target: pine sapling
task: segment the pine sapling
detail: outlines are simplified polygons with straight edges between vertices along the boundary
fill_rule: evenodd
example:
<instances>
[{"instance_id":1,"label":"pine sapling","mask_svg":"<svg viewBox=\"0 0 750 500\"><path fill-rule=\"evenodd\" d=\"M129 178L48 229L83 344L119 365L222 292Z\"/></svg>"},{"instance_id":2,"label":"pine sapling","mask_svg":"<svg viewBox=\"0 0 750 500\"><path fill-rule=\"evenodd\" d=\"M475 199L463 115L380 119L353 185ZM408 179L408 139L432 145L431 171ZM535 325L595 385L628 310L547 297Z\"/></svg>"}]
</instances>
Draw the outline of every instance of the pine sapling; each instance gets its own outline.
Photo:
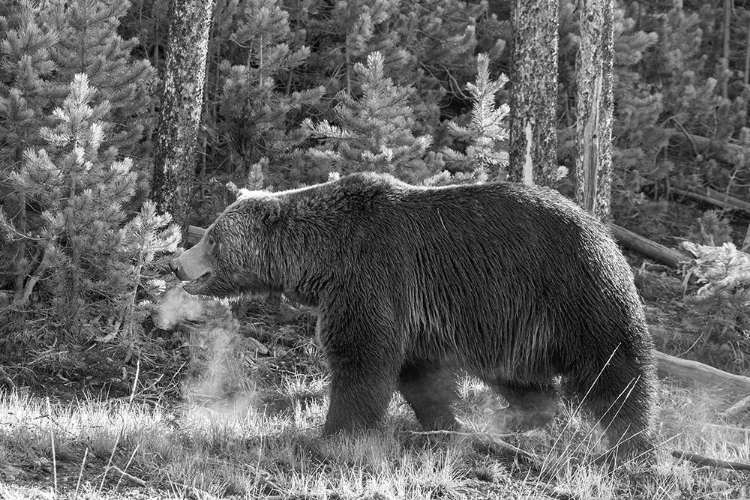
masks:
<instances>
[{"instance_id":1,"label":"pine sapling","mask_svg":"<svg viewBox=\"0 0 750 500\"><path fill-rule=\"evenodd\" d=\"M103 137L102 119L109 110L108 102L104 101L94 107L90 105L96 90L90 87L86 75L78 74L70 85L70 94L52 114L58 124L53 128L42 127L40 134L47 144L46 149L25 151L23 168L8 177L15 190L22 190L42 214L31 236L36 243L40 257L35 273L28 281L21 300L26 301L39 278L46 275L45 289L50 295L60 317L69 328L78 324L80 309L96 301L85 301L85 297L107 297L113 292L105 283L110 284L114 267L111 263L120 243L119 230L126 218L121 206L133 198L136 187L136 177L130 159L116 160L117 152L114 148L99 152Z\"/></svg>"},{"instance_id":2,"label":"pine sapling","mask_svg":"<svg viewBox=\"0 0 750 500\"><path fill-rule=\"evenodd\" d=\"M147 300L164 288L164 283L155 277L157 270L165 264L163 261L165 257L170 257L180 243L181 235L179 228L171 223L171 214L158 214L154 203L148 200L141 208L140 212L119 231L120 243L118 247L124 274L128 277L128 286L116 297L118 310L122 316L120 337L131 349L138 337L140 326L147 315L151 312L155 300ZM139 303L140 297L145 297L144 301Z\"/></svg>"},{"instance_id":3,"label":"pine sapling","mask_svg":"<svg viewBox=\"0 0 750 500\"><path fill-rule=\"evenodd\" d=\"M440 165L428 151L433 139L428 135L416 136L411 132L415 126L415 119L409 102L413 91L411 87L396 85L385 73L384 57L378 52L373 52L368 56L366 64L356 63L354 70L359 90L355 93L339 92L336 97L339 103L334 110L334 124L326 120L316 123L307 118L303 123L303 127L323 144L307 150L307 155L312 161L326 169L325 173L336 171L343 174L373 170L389 172L407 181L420 181L436 171Z\"/></svg>"},{"instance_id":4,"label":"pine sapling","mask_svg":"<svg viewBox=\"0 0 750 500\"><path fill-rule=\"evenodd\" d=\"M455 121L448 122L448 130L458 140L467 144L465 152L461 152L451 148L444 148L443 153L446 164L451 170L467 174L476 181L483 181L490 177L500 179L505 179L508 162L508 153L505 148L508 140L508 129L505 120L509 113L508 104L496 105L496 95L508 81L504 74L496 80L491 79L489 71L489 56L481 53L477 59L477 75L475 83L467 83L467 89L473 100L470 122L467 126L460 125Z\"/></svg>"}]
</instances>

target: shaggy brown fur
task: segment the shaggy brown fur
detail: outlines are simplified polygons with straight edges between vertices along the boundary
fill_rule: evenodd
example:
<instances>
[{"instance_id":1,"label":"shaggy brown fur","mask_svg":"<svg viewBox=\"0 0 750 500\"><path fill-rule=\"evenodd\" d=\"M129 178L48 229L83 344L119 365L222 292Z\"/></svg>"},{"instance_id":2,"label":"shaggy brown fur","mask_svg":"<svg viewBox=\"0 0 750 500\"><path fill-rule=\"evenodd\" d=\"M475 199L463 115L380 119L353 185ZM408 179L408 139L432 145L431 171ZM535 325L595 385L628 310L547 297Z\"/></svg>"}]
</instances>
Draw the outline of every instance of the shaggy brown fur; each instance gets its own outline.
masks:
<instances>
[{"instance_id":1,"label":"shaggy brown fur","mask_svg":"<svg viewBox=\"0 0 750 500\"><path fill-rule=\"evenodd\" d=\"M319 308L318 332L331 372L330 405L324 429L326 433L370 427L382 419L393 391L399 389L425 428L444 429L456 426L451 407L456 398L456 374L465 370L492 385L511 402L506 424L526 427L514 416L523 415L527 425L540 425L551 418L555 392L551 389L555 376L562 375L566 392L580 398L602 424L612 443L631 453L651 447L650 423L654 408L655 380L651 340L629 266L603 225L552 190L507 183L426 188L410 186L385 175L358 174L330 183L279 193L253 193L232 204L207 231L200 243L172 262L188 293L224 296L263 291L281 291L298 301Z\"/></svg>"}]
</instances>

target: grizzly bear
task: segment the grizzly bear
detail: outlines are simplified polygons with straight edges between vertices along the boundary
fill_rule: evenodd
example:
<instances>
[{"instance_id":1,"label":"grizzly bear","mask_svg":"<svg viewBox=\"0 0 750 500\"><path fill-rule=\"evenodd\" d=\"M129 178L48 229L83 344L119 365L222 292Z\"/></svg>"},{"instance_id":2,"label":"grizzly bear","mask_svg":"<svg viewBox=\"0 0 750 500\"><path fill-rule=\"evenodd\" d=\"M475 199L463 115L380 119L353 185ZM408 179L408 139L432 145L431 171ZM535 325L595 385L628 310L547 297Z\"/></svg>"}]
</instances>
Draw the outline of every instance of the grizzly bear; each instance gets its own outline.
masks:
<instances>
[{"instance_id":1,"label":"grizzly bear","mask_svg":"<svg viewBox=\"0 0 750 500\"><path fill-rule=\"evenodd\" d=\"M267 291L282 292L294 300L318 308L318 336L331 372L330 403L324 428L326 434L372 427L382 419L395 389L399 390L425 429L453 429L457 425L452 408L457 398L457 380L462 373L476 375L508 400L506 423L520 428L541 425L552 417L559 379L564 392L580 400L604 428L611 444L627 454L651 449L650 424L654 409L655 383L653 347L630 268L603 224L551 189L510 183L424 187L411 186L385 174L355 174L332 182L278 193L250 192L228 207L206 231L201 241L170 264L188 293L223 297Z\"/></svg>"}]
</instances>

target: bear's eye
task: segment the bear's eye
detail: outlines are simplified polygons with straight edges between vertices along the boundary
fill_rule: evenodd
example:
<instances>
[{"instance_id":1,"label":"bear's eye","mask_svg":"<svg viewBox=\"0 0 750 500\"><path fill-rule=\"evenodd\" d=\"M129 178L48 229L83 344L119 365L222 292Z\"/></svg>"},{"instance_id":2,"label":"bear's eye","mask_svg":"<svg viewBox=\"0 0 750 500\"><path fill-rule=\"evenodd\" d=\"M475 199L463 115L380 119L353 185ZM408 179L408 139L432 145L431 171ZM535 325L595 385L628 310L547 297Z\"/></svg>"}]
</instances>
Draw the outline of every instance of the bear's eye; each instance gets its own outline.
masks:
<instances>
[{"instance_id":1,"label":"bear's eye","mask_svg":"<svg viewBox=\"0 0 750 500\"><path fill-rule=\"evenodd\" d=\"M215 245L215 241L213 237L211 236L209 236L208 241L207 241L210 246L214 246Z\"/></svg>"}]
</instances>

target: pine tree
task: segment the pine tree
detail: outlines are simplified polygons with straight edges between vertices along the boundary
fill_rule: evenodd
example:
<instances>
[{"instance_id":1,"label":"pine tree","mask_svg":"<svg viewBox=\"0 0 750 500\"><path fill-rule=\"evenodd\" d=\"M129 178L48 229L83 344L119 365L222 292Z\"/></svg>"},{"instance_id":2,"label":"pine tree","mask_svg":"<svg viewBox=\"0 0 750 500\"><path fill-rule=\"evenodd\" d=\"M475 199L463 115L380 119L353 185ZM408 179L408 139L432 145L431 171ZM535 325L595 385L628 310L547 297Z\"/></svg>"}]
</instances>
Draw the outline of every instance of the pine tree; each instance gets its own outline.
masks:
<instances>
[{"instance_id":1,"label":"pine tree","mask_svg":"<svg viewBox=\"0 0 750 500\"><path fill-rule=\"evenodd\" d=\"M32 271L23 276L23 290L14 303L25 306L28 314L34 315L35 308L27 308L32 291L37 291L47 320L65 326L69 333L90 335L110 331L101 340L108 340L120 335L127 345L133 346L142 327L143 320L150 310L148 296L163 285L156 278L160 262L158 258L175 250L180 238L179 228L169 225L170 215L156 215L154 203L146 202L138 214L128 223L122 205L132 200L136 187L136 177L129 159L117 160L118 154L114 147L100 152L105 127L101 119L109 114L109 104L104 100L93 106L96 89L89 87L86 74L74 76L69 95L61 107L54 110L51 120L58 122L54 128L42 128L38 134L48 143L44 149L27 149L20 169L7 177L10 188L26 193L28 202L42 212L25 233L0 211L0 231L11 238L27 240L33 249L28 253L36 257ZM98 324L101 317L107 318L107 325ZM53 314L49 316L49 304L53 305Z\"/></svg>"},{"instance_id":2,"label":"pine tree","mask_svg":"<svg viewBox=\"0 0 750 500\"><path fill-rule=\"evenodd\" d=\"M708 58L703 49L704 42L701 16L697 13L688 14L682 10L673 9L664 16L658 30L659 43L644 61L647 66L646 78L658 82L662 90L664 109L664 115L671 118L671 125L676 125L686 131L704 137L711 137L714 142L721 143L746 124L745 99L741 98L736 102L721 96L721 89L729 76L723 73L722 65L718 65L716 70L709 63Z\"/></svg>"},{"instance_id":3,"label":"pine tree","mask_svg":"<svg viewBox=\"0 0 750 500\"><path fill-rule=\"evenodd\" d=\"M0 286L12 280L16 299L20 298L23 292L25 278L31 271L35 263L34 247L30 246L26 236L37 215L29 211L25 191L14 188L6 179L21 168L25 149L37 146L41 143L38 131L45 119L44 110L49 106L50 100L45 78L49 77L54 65L49 56L49 50L56 42L56 37L38 24L39 8L29 0L23 0L7 19L0 19L0 32L6 33L1 45L0 74L0 200L0 217L17 229L18 233L9 233L8 238L0 239L0 269L7 270L0 273Z\"/></svg>"},{"instance_id":4,"label":"pine tree","mask_svg":"<svg viewBox=\"0 0 750 500\"><path fill-rule=\"evenodd\" d=\"M75 76L70 86L70 94L52 114L58 123L54 128L41 128L41 135L48 144L46 149L25 151L23 168L9 176L9 181L13 188L26 193L27 199L41 210L41 225L32 232L22 234L6 220L2 221L5 231L36 241L41 255L34 274L27 277L23 295L18 302L25 303L40 278L45 276L44 287L49 292L58 315L70 329L81 325L82 311L89 303L84 298L94 296L109 296L112 292L112 275L111 256L117 253L120 245L119 229L126 218L121 206L133 197L136 187L136 174L131 171L132 163L129 159L118 161L113 147L100 154L104 128L101 119L109 113L109 102L102 101L92 107L95 89L89 87L87 77L82 74Z\"/></svg>"},{"instance_id":5,"label":"pine tree","mask_svg":"<svg viewBox=\"0 0 750 500\"><path fill-rule=\"evenodd\" d=\"M398 35L396 46L403 52L396 60L400 63L386 65L396 84L414 87L413 110L416 121L414 130L421 134L437 135L441 129L440 123L442 119L453 118L462 113L470 106L471 97L464 94L464 85L474 77L476 66L475 54L478 50L479 32L498 21L488 13L488 4L484 2L468 2L461 0L421 0L401 3L400 15L397 20L391 23L391 27ZM496 61L506 43L493 32L482 51L488 52L491 60Z\"/></svg>"},{"instance_id":6,"label":"pine tree","mask_svg":"<svg viewBox=\"0 0 750 500\"><path fill-rule=\"evenodd\" d=\"M17 162L20 151L32 143L29 131L36 127L32 124L34 117L49 104L49 92L45 85L45 80L55 67L49 53L51 48L57 43L57 37L39 24L37 20L40 10L29 0L22 0L11 18L7 19L0 18L0 32L6 34L1 44L2 56L0 60L0 100L3 104L4 119L0 124L4 133L3 147L0 151L3 159Z\"/></svg>"},{"instance_id":7,"label":"pine tree","mask_svg":"<svg viewBox=\"0 0 750 500\"><path fill-rule=\"evenodd\" d=\"M389 63L397 63L404 54L402 50L397 49L398 35L389 25L397 22L399 14L399 0L382 0L375 2L364 0L353 0L345 2L334 2L331 6L327 6L322 2L318 5L312 4L315 8L310 16L300 18L298 22L307 28L309 43L326 49L315 53L310 59L310 63L317 68L320 74L334 76L327 81L327 91L332 94L342 90L351 94L356 72L354 65L361 62L372 52L380 52Z\"/></svg>"},{"instance_id":8,"label":"pine tree","mask_svg":"<svg viewBox=\"0 0 750 500\"><path fill-rule=\"evenodd\" d=\"M507 150L508 130L505 121L510 111L507 103L497 107L495 103L495 95L507 84L507 77L501 75L496 81L490 78L489 65L490 59L487 54L480 54L477 59L477 73L476 82L467 84L467 89L473 100L470 122L467 126L461 126L455 121L448 122L449 131L460 141L468 143L465 153L449 148L443 148L443 155L447 168L454 172L469 173L473 179L480 181L490 178L503 180L507 177L508 155Z\"/></svg>"},{"instance_id":9,"label":"pine tree","mask_svg":"<svg viewBox=\"0 0 750 500\"><path fill-rule=\"evenodd\" d=\"M415 182L423 179L441 169L442 165L434 155L427 155L427 149L432 140L430 136L415 136L410 132L415 123L412 110L408 103L413 89L396 85L384 73L384 61L381 53L375 52L368 56L366 65L358 63L354 67L355 83L361 90L361 97L356 98L344 91L338 93L337 98L340 102L335 109L335 124L325 120L316 124L308 119L302 124L313 136L321 141L323 145L307 150L308 157L319 167L323 176L334 170L341 174L372 170L391 173L404 180Z\"/></svg>"},{"instance_id":10,"label":"pine tree","mask_svg":"<svg viewBox=\"0 0 750 500\"><path fill-rule=\"evenodd\" d=\"M441 125L442 121L466 112L470 104L463 88L475 73L475 51L481 31L484 46L495 55L502 51L503 43L495 37L500 22L489 13L486 2L468 3L462 0L327 2L314 0L293 6L282 2L217 0L211 31L202 122L197 141L200 149L198 171L204 187L200 192L204 202L217 207L228 201L224 187L228 180L241 185L247 181L242 178L264 158L268 159L264 180L267 186L286 188L326 179L327 166L319 173L293 145L299 143L298 124L305 118L337 124L338 119L334 111L341 90L357 97L360 92L354 65L365 62L369 53L379 51L383 56L384 69L395 85L414 89L408 101L413 119L412 131L415 136L440 136L440 144L432 147L436 151L450 142ZM321 86L327 91L321 100L296 98L310 91L317 92ZM285 55L273 60L265 56L284 46ZM262 74L273 81L268 83L259 81L261 53L264 59ZM309 46L309 54L300 64L294 56ZM200 215L209 221L215 210L209 207ZM148 0L138 0L149 13Z\"/></svg>"},{"instance_id":11,"label":"pine tree","mask_svg":"<svg viewBox=\"0 0 750 500\"><path fill-rule=\"evenodd\" d=\"M278 6L276 0L249 0L245 5L243 15L231 37L233 43L244 49L245 64L231 66L228 60L222 64L221 71L226 78L221 99L221 113L224 119L223 130L234 153L232 163L238 180L251 175L257 181L259 168L263 168L265 180L271 185L287 187L290 180L286 174L291 151L300 145L307 135L294 123L287 125L290 114L299 113L301 109L318 103L325 89L320 87L300 92L290 92L290 85L294 70L306 61L310 50L303 46L294 51L289 45L293 38L288 22L288 14Z\"/></svg>"},{"instance_id":12,"label":"pine tree","mask_svg":"<svg viewBox=\"0 0 750 500\"><path fill-rule=\"evenodd\" d=\"M657 33L648 33L637 29L635 19L627 17L623 9L614 9L614 50L615 54L613 92L614 96L613 149L613 182L621 186L626 185L638 193L643 180L640 172L655 170L658 153L668 143L668 133L659 123L664 107L663 95L659 92L654 92L652 85L642 79L637 66L642 63L643 57L658 41Z\"/></svg>"},{"instance_id":13,"label":"pine tree","mask_svg":"<svg viewBox=\"0 0 750 500\"><path fill-rule=\"evenodd\" d=\"M149 112L150 93L153 89L155 73L148 60L135 60L131 55L131 51L138 43L137 39L124 40L117 34L117 28L130 5L127 1L117 2L101 0L50 0L47 7L42 11L41 21L48 25L59 41L50 49L50 55L56 66L56 73L53 89L59 99L67 94L69 84L75 74L87 74L90 84L100 90L96 99L111 103L102 147L116 146L122 155L140 158L145 154L144 146L141 142L144 128L151 125L153 118Z\"/></svg>"},{"instance_id":14,"label":"pine tree","mask_svg":"<svg viewBox=\"0 0 750 500\"><path fill-rule=\"evenodd\" d=\"M613 12L613 42L614 50L613 73L613 114L612 137L613 197L624 195L630 197L639 192L644 181L641 173L654 170L659 151L667 144L669 134L659 122L664 106L659 88L646 81L639 72L644 63L644 56L654 49L658 40L657 34L638 29L636 20L628 15L624 8L615 8ZM577 87L575 80L576 71L573 63L579 48L579 2L567 0L561 6L560 78L561 90L561 113L565 121L559 129L559 156L565 164L573 168L579 159L578 142L575 136L575 111ZM642 5L637 12L643 12Z\"/></svg>"},{"instance_id":15,"label":"pine tree","mask_svg":"<svg viewBox=\"0 0 750 500\"><path fill-rule=\"evenodd\" d=\"M146 201L142 206L138 214L119 230L119 243L116 256L113 260L116 265L114 272L109 275L114 281L108 289L114 292L109 298L117 323L111 330L110 337L119 334L124 342L132 347L139 337L144 320L152 312L157 294L164 291L165 285L159 276L165 264L164 260L169 259L180 243L181 235L178 227L171 224L171 216L167 214L158 214L154 202ZM143 295L153 300L139 300Z\"/></svg>"}]
</instances>

